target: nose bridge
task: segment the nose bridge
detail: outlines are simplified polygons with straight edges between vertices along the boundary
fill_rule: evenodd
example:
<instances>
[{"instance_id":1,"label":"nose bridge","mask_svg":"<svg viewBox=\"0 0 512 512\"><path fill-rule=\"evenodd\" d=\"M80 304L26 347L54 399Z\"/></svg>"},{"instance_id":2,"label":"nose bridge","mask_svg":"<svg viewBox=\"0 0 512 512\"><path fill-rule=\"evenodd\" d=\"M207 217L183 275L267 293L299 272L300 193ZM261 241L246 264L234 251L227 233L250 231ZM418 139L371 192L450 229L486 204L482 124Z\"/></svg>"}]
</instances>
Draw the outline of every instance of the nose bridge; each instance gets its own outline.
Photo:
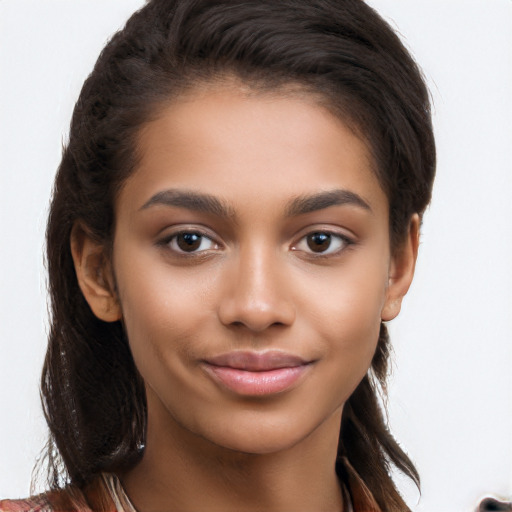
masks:
<instances>
[{"instance_id":1,"label":"nose bridge","mask_svg":"<svg viewBox=\"0 0 512 512\"><path fill-rule=\"evenodd\" d=\"M261 331L273 325L289 325L294 321L295 313L288 286L284 283L285 279L283 275L285 264L282 257L274 247L253 240L251 244L241 245L236 258L232 263L228 277L229 285L221 302L219 313L221 320L224 324L231 324L244 325L252 331Z\"/></svg>"}]
</instances>

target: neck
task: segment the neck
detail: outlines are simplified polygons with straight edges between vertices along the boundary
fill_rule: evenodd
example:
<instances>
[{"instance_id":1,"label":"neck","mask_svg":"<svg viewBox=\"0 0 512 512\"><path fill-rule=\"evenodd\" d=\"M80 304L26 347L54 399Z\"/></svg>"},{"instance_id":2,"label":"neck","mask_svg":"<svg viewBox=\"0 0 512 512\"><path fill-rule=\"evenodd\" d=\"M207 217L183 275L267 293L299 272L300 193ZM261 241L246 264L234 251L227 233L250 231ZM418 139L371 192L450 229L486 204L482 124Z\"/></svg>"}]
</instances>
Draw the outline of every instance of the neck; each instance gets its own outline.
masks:
<instances>
[{"instance_id":1,"label":"neck","mask_svg":"<svg viewBox=\"0 0 512 512\"><path fill-rule=\"evenodd\" d=\"M167 416L166 428L162 430L162 418L149 417L145 451L142 461L134 468L120 477L129 497L138 511L167 510L172 503L173 509L187 512L207 510L212 512L259 511L275 512L292 511L330 512L343 510L343 502L339 482L334 470L341 411L327 420L306 439L293 446L275 453L265 454L251 454L238 452L221 447L184 429Z\"/></svg>"}]
</instances>

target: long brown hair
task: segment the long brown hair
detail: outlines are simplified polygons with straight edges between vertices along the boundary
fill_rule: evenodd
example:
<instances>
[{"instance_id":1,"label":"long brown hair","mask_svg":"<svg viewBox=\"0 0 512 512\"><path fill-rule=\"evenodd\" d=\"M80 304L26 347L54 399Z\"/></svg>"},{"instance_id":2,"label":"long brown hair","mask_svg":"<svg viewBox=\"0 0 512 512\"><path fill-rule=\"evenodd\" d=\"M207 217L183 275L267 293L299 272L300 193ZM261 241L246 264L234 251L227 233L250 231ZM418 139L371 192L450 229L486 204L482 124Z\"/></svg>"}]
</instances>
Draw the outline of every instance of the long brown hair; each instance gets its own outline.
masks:
<instances>
[{"instance_id":1,"label":"long brown hair","mask_svg":"<svg viewBox=\"0 0 512 512\"><path fill-rule=\"evenodd\" d=\"M47 256L51 310L51 332L42 377L42 401L50 432L47 450L50 486L58 487L69 481L82 488L102 472L114 472L134 466L141 458L145 443L146 403L143 381L136 370L121 323L104 323L93 315L78 286L70 250L70 233L75 222L80 221L98 241L110 248L115 227L114 206L117 191L137 166L136 137L141 126L157 114L160 106L199 84L232 75L256 90L275 90L292 83L320 97L326 106L366 140L375 160L375 172L390 202L391 247L398 248L414 213L422 214L430 200L435 168L435 150L428 93L418 67L388 24L362 0L149 0L108 43L84 85L74 111L69 137L56 178L47 230ZM388 431L378 399L379 388L385 389L390 344L383 324L371 369L345 405L340 433L339 455L349 459L384 511L408 510L389 475L390 465L395 465L419 485L419 473Z\"/></svg>"}]
</instances>

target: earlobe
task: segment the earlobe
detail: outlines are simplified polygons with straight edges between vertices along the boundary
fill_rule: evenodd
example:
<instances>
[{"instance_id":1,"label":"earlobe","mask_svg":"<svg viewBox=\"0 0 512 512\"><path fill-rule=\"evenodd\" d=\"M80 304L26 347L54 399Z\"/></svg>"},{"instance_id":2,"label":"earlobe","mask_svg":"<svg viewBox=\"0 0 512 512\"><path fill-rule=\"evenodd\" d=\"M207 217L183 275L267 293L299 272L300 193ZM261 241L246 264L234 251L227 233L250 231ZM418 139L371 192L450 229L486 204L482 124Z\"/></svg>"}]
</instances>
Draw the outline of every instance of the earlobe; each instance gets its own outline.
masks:
<instances>
[{"instance_id":1,"label":"earlobe","mask_svg":"<svg viewBox=\"0 0 512 512\"><path fill-rule=\"evenodd\" d=\"M402 245L396 249L391 258L388 280L388 285L385 303L381 312L381 319L384 321L389 321L395 318L400 312L402 300L409 288L413 279L419 244L420 224L420 219L418 214L414 214L410 221L408 234Z\"/></svg>"},{"instance_id":2,"label":"earlobe","mask_svg":"<svg viewBox=\"0 0 512 512\"><path fill-rule=\"evenodd\" d=\"M70 239L71 251L79 286L86 300L94 314L100 319L106 322L113 322L121 319L121 309L115 292L114 281L110 263L105 254L105 247L93 239L86 228L79 223L75 223L72 230Z\"/></svg>"}]
</instances>

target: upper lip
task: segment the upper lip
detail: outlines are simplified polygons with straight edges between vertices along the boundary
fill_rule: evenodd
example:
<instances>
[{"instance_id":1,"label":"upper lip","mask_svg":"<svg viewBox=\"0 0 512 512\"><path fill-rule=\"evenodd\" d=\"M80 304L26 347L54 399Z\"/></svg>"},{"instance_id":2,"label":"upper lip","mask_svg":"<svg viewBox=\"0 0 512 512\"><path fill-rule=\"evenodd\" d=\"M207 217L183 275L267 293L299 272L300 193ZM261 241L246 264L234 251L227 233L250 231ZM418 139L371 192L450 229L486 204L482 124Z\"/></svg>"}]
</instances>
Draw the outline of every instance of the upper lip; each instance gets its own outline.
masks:
<instances>
[{"instance_id":1,"label":"upper lip","mask_svg":"<svg viewBox=\"0 0 512 512\"><path fill-rule=\"evenodd\" d=\"M248 371L267 371L281 368L294 367L300 366L309 363L302 358L296 355L280 351L275 350L263 352L243 351L235 351L221 354L207 359L205 362L211 365L223 367L228 367Z\"/></svg>"}]
</instances>

